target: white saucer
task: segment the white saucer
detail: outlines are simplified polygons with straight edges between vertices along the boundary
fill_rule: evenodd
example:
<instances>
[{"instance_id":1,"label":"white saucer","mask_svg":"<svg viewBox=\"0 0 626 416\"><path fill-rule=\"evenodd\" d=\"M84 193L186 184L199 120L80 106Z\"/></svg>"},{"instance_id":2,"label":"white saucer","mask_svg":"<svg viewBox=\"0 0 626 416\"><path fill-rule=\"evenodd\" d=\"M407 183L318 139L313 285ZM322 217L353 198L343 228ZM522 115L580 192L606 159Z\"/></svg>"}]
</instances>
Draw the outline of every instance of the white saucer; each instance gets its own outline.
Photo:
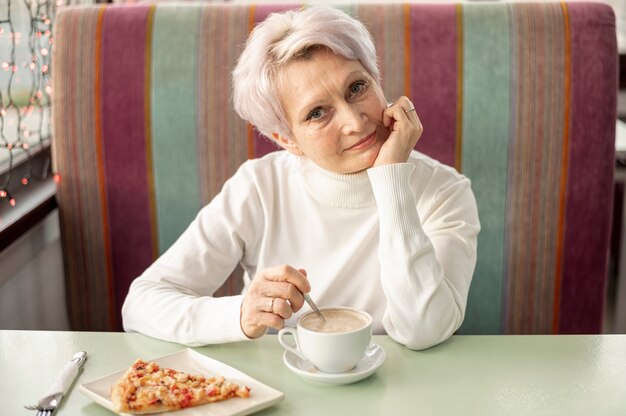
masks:
<instances>
[{"instance_id":1,"label":"white saucer","mask_svg":"<svg viewBox=\"0 0 626 416\"><path fill-rule=\"evenodd\" d=\"M301 358L289 350L285 350L283 357L283 361L290 370L299 375L305 378L322 383L339 385L352 383L363 379L373 374L383 363L386 357L386 352L382 347L376 344L371 344L366 351L365 355L357 365L351 371L335 374L323 372L319 370L309 361Z\"/></svg>"}]
</instances>

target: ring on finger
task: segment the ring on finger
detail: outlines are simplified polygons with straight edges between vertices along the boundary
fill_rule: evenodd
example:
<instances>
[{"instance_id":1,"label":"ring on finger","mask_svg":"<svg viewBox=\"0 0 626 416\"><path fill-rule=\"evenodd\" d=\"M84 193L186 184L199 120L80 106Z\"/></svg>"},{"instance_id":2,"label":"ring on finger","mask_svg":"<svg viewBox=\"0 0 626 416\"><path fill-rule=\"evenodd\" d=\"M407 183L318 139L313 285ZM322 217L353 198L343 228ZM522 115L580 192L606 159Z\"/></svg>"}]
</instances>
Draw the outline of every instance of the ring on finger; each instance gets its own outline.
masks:
<instances>
[{"instance_id":1,"label":"ring on finger","mask_svg":"<svg viewBox=\"0 0 626 416\"><path fill-rule=\"evenodd\" d=\"M405 111L404 109L405 113L409 114L408 113L416 110L414 109L416 108L412 107L406 110Z\"/></svg>"},{"instance_id":2,"label":"ring on finger","mask_svg":"<svg viewBox=\"0 0 626 416\"><path fill-rule=\"evenodd\" d=\"M271 299L270 297L269 306L269 312L273 312L274 303L275 299L273 296Z\"/></svg>"}]
</instances>

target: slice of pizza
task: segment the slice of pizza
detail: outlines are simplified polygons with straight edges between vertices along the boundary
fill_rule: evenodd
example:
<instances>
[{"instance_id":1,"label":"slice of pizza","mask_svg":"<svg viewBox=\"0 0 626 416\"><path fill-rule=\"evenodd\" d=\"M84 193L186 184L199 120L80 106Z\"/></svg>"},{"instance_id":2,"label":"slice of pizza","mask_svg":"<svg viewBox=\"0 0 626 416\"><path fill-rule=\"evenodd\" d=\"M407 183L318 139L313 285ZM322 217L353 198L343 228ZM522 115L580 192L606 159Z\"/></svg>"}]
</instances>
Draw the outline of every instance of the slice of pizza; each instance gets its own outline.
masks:
<instances>
[{"instance_id":1,"label":"slice of pizza","mask_svg":"<svg viewBox=\"0 0 626 416\"><path fill-rule=\"evenodd\" d=\"M193 375L167 368L162 368L154 362L148 362L138 359L126 372L112 388L111 398L116 412L135 414L154 413L172 411L237 397L246 398L250 396L250 388L246 386L240 387L236 384L227 381L222 377L214 377L206 378L201 375Z\"/></svg>"}]
</instances>

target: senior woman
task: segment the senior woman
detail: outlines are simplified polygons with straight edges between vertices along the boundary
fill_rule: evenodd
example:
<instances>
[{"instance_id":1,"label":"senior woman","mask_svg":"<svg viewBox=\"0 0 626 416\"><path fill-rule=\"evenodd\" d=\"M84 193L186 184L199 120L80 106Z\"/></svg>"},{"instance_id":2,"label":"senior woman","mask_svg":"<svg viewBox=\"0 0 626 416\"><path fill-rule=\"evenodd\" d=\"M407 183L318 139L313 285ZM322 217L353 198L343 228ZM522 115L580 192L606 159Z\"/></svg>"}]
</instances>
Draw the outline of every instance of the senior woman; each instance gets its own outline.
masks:
<instances>
[{"instance_id":1,"label":"senior woman","mask_svg":"<svg viewBox=\"0 0 626 416\"><path fill-rule=\"evenodd\" d=\"M237 113L284 149L244 163L171 248L133 282L122 310L125 329L184 344L197 345L253 339L263 336L269 328L278 329L293 322L303 312L303 293L309 292L319 306L349 306L370 312L374 320L373 333L385 333L411 349L424 349L447 339L461 325L476 259L476 241L480 226L470 181L453 169L413 150L423 130L411 100L403 96L388 105L381 88L375 48L368 32L360 22L333 8L316 6L271 15L253 30L233 72L234 105ZM239 262L245 271L245 288L241 295L217 298L212 296Z\"/></svg>"}]
</instances>

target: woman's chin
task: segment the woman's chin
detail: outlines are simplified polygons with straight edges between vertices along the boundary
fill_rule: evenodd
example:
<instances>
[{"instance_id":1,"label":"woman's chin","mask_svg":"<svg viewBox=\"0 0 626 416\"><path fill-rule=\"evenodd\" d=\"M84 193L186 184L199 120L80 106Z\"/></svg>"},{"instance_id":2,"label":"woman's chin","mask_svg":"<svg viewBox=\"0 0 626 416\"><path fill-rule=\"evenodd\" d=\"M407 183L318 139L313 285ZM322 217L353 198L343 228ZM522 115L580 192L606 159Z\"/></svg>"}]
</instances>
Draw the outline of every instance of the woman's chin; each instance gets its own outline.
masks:
<instances>
[{"instance_id":1,"label":"woman's chin","mask_svg":"<svg viewBox=\"0 0 626 416\"><path fill-rule=\"evenodd\" d=\"M377 143L365 152L357 156L355 162L353 166L349 171L344 173L357 173L362 172L372 167L377 159L379 153L383 143Z\"/></svg>"}]
</instances>

